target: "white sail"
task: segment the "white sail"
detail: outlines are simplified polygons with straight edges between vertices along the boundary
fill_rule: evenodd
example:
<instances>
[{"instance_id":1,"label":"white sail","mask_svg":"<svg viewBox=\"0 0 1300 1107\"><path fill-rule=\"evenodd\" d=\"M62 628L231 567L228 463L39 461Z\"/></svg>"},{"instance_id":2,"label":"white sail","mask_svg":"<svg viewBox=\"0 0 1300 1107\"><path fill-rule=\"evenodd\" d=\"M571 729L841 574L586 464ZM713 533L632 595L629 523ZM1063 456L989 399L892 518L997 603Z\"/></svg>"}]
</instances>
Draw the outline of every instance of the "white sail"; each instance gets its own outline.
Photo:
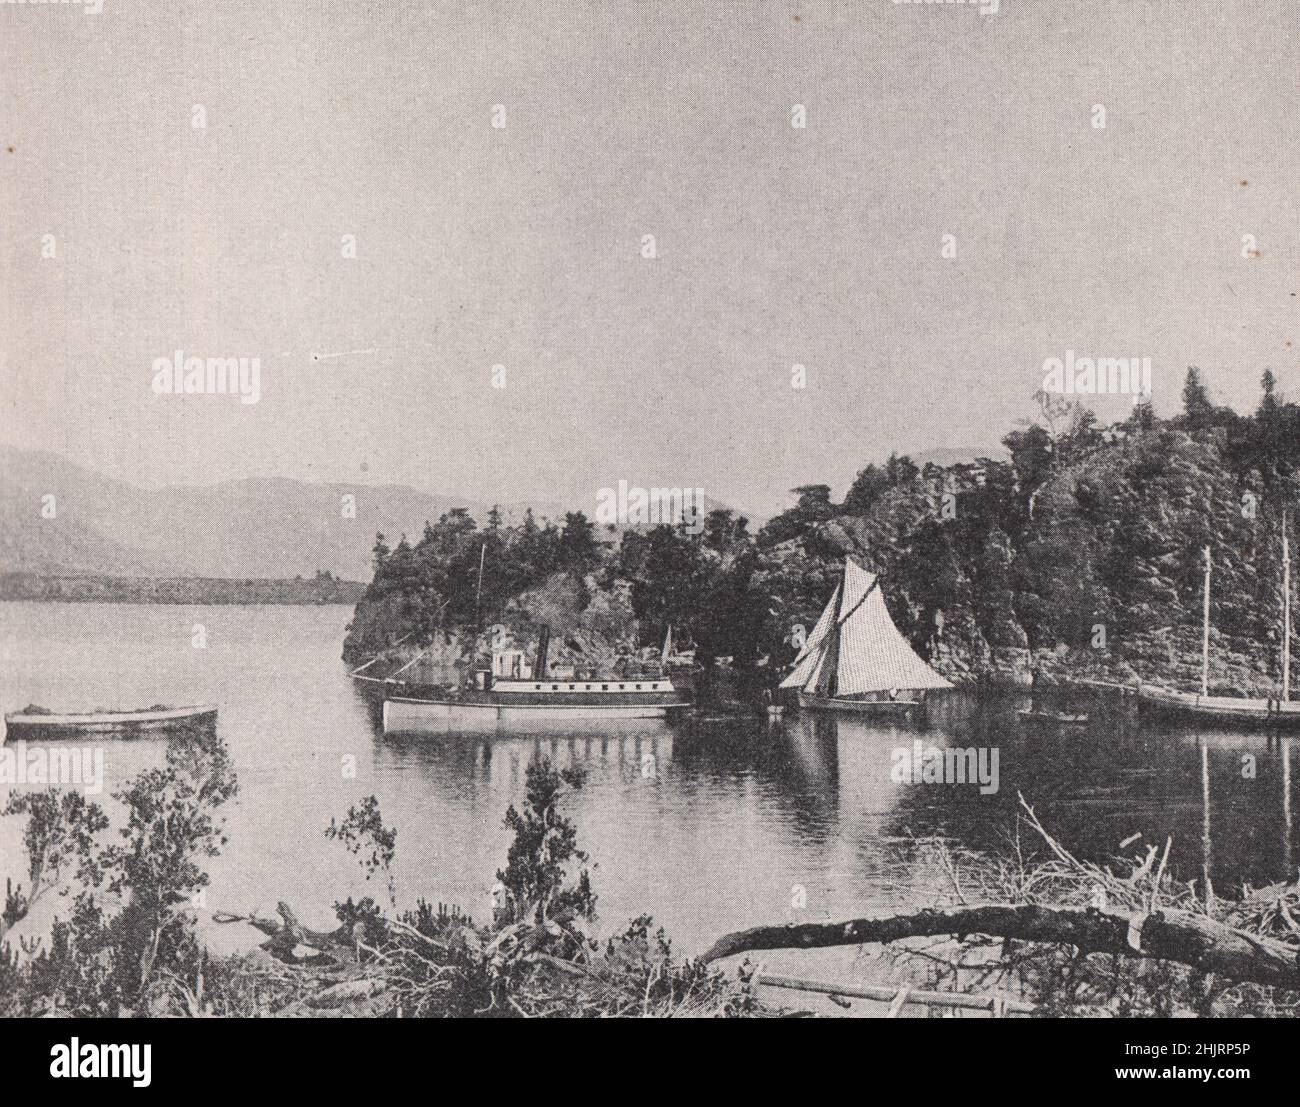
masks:
<instances>
[{"instance_id":1,"label":"white sail","mask_svg":"<svg viewBox=\"0 0 1300 1107\"><path fill-rule=\"evenodd\" d=\"M835 694L841 696L897 690L945 689L953 686L918 656L892 622L874 574L866 571L849 559L846 563Z\"/></svg>"},{"instance_id":2,"label":"white sail","mask_svg":"<svg viewBox=\"0 0 1300 1107\"><path fill-rule=\"evenodd\" d=\"M820 671L828 636L837 618L840 587L837 583L831 598L797 658L793 669L781 683L780 688L807 688Z\"/></svg>"},{"instance_id":3,"label":"white sail","mask_svg":"<svg viewBox=\"0 0 1300 1107\"><path fill-rule=\"evenodd\" d=\"M812 671L802 690L807 693L815 695L829 695L829 685L834 671L833 646L835 639L832 634L814 659Z\"/></svg>"}]
</instances>

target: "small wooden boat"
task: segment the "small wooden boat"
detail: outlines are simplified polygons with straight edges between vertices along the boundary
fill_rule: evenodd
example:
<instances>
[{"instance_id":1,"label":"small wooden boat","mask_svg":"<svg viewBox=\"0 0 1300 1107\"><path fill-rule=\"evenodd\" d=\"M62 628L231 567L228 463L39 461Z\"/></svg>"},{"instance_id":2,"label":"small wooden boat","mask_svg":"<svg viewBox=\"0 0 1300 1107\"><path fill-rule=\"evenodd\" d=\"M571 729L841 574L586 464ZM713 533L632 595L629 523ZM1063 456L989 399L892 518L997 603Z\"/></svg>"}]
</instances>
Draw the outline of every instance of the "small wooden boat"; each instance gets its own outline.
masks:
<instances>
[{"instance_id":1,"label":"small wooden boat","mask_svg":"<svg viewBox=\"0 0 1300 1107\"><path fill-rule=\"evenodd\" d=\"M1017 712L1023 724L1030 725L1039 724L1061 726L1082 726L1088 724L1089 716L1085 713L1069 713L1061 711L1051 711L1042 709L1026 708Z\"/></svg>"},{"instance_id":2,"label":"small wooden boat","mask_svg":"<svg viewBox=\"0 0 1300 1107\"><path fill-rule=\"evenodd\" d=\"M804 710L833 711L841 713L862 715L880 718L906 719L923 706L920 701L909 699L853 699L845 697L832 697L811 695L800 692L797 696L798 706Z\"/></svg>"},{"instance_id":3,"label":"small wooden boat","mask_svg":"<svg viewBox=\"0 0 1300 1107\"><path fill-rule=\"evenodd\" d=\"M219 709L212 705L180 706L158 705L136 710L98 710L82 713L59 713L34 705L30 705L21 711L6 713L4 718L8 734L21 734L28 737L50 737L80 734L129 734L175 727L207 725L215 721Z\"/></svg>"},{"instance_id":4,"label":"small wooden boat","mask_svg":"<svg viewBox=\"0 0 1300 1107\"><path fill-rule=\"evenodd\" d=\"M794 691L800 709L837 712L888 719L906 719L922 712L926 690L952 688L951 684L919 657L891 620L879 587L879 578L846 557L842 576L781 688Z\"/></svg>"}]
</instances>

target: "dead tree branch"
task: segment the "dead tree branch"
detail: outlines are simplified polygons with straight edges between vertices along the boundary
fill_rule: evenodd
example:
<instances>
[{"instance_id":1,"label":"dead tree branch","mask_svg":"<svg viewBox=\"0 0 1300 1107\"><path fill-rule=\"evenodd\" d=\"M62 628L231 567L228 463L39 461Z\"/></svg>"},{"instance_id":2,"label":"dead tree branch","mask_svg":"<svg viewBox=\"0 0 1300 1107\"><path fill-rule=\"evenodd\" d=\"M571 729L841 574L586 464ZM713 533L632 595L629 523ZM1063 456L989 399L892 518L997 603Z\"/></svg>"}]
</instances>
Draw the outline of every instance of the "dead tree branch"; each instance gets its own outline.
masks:
<instances>
[{"instance_id":1,"label":"dead tree branch","mask_svg":"<svg viewBox=\"0 0 1300 1107\"><path fill-rule=\"evenodd\" d=\"M1035 905L987 905L938 910L931 909L912 914L850 920L838 923L813 923L758 927L722 936L702 957L706 963L744 952L787 948L804 949L891 942L914 937L949 935L962 939L974 934L1074 946L1085 954L1100 953L1172 961L1235 980L1300 990L1300 955L1295 948L1273 939L1257 937L1229 928L1204 916L1169 910L1145 915L1120 915L1095 909L1051 908Z\"/></svg>"}]
</instances>

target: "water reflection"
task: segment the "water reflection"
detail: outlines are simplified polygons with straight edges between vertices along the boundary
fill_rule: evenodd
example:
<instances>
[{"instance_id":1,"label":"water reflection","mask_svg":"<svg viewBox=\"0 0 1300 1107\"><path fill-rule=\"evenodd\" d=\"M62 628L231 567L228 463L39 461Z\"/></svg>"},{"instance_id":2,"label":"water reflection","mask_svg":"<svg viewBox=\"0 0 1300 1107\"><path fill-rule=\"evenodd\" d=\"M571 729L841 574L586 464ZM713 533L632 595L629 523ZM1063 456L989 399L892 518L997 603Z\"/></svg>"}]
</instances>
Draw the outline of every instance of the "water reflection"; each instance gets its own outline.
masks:
<instances>
[{"instance_id":1,"label":"water reflection","mask_svg":"<svg viewBox=\"0 0 1300 1107\"><path fill-rule=\"evenodd\" d=\"M540 756L588 770L585 788L564 800L591 860L602 925L610 930L642 912L652 913L685 952L696 951L725 931L761 922L806 921L928 905L944 887L943 877L924 862L916 839L941 834L968 851L1005 854L1023 794L1063 846L1085 859L1106 860L1135 832L1142 836L1124 850L1133 856L1172 837L1170 863L1181 880L1211 880L1218 895L1295 876L1294 738L1143 727L1100 711L1085 729L1028 729L1016 715L1026 697L950 694L936 700L924 724L915 727L818 714L793 714L779 721L637 723L559 734L383 735L378 712L357 693L338 657L346 611L310 608L204 608L10 604L0 607L0 691L6 710L34 701L64 710L95 703L131 705L172 699L220 704L219 731L230 747L242 788L229 813L229 845L211 867L210 903L239 912L285 899L308 913L344 896L383 893L361 877L354 858L324 838L324 828L367 795L377 795L385 821L398 830L396 878L400 899L455 903L481 916L509 843L504 811L522 800L527 763ZM1000 789L986 796L974 785L915 784L891 779L893 751L917 741L940 748L997 747ZM159 742L105 742L105 796L162 756ZM21 850L18 824L0 819L0 855L7 860ZM197 620L208 626L208 650L189 648L189 627Z\"/></svg>"},{"instance_id":2,"label":"water reflection","mask_svg":"<svg viewBox=\"0 0 1300 1107\"><path fill-rule=\"evenodd\" d=\"M445 801L494 811L519 798L527 763L538 756L588 769L597 796L619 793L615 804L580 798L590 833L608 843L624 838L615 828L649 818L669 820L668 838L720 835L750 842L761 855L740 859L750 870L772 869L773 888L785 877L794 885L843 877L846 893L884 902L931 892L932 880L915 872L916 840L938 835L969 851L1005 855L1022 814L1021 795L1063 846L1085 860L1105 861L1119 854L1136 856L1171 839L1169 867L1181 880L1210 881L1218 895L1295 876L1292 762L1294 739L1261 733L1189 732L1137 725L1117 714L1085 729L1045 729L1024 724L1016 714L1025 697L957 694L939 699L920 726L825 714L801 714L778 720L640 725L632 732L531 735L496 734L376 737L376 767L379 772L418 769ZM921 784L891 776L896 750L910 750L917 740L926 747L998 749L998 790L985 795L976 784ZM1035 835L1021 833L1021 843L1030 853L1047 850Z\"/></svg>"},{"instance_id":3,"label":"water reflection","mask_svg":"<svg viewBox=\"0 0 1300 1107\"><path fill-rule=\"evenodd\" d=\"M1041 729L1024 725L1015 714L1022 697L987 698L979 703L967 695L947 696L941 711L931 713L931 727L915 736L939 748L998 746L1001 787L995 795L981 795L978 788L958 785L893 785L886 833L941 834L970 849L1003 853L1023 796L1054 836L1079 857L1100 862L1122 853L1137 855L1171 837L1170 866L1184 880L1211 881L1217 893L1235 895L1243 884L1255 886L1296 877L1296 860L1292 800L1293 738L1258 732L1188 732L1115 718L1081 729ZM840 781L850 778L849 764L863 781L880 780L885 748L909 737L883 733L856 720L838 721ZM1119 844L1136 834L1142 835L1123 850Z\"/></svg>"}]
</instances>

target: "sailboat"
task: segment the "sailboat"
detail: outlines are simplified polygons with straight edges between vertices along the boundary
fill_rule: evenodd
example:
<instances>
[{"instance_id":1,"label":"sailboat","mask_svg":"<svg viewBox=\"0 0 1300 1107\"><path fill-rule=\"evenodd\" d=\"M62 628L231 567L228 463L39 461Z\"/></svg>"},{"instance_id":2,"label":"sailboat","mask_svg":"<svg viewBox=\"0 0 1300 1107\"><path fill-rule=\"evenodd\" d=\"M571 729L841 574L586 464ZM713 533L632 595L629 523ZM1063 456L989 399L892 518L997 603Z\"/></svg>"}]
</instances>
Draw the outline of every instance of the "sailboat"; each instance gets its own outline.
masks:
<instances>
[{"instance_id":1,"label":"sailboat","mask_svg":"<svg viewBox=\"0 0 1300 1107\"><path fill-rule=\"evenodd\" d=\"M918 656L895 626L886 607L877 577L846 557L842 577L781 688L794 690L800 708L892 717L905 717L922 706L925 691L948 688L953 686Z\"/></svg>"},{"instance_id":2,"label":"sailboat","mask_svg":"<svg viewBox=\"0 0 1300 1107\"><path fill-rule=\"evenodd\" d=\"M1290 700L1291 616L1290 553L1287 531L1287 518L1284 514L1282 531L1283 597L1282 685L1280 698L1257 698L1210 696L1208 689L1210 626L1210 595L1213 564L1210 546L1204 548L1205 572L1204 582L1201 687L1198 694L1141 685L1137 688L1138 710L1143 714L1214 725L1222 724L1300 729L1300 703Z\"/></svg>"}]
</instances>

